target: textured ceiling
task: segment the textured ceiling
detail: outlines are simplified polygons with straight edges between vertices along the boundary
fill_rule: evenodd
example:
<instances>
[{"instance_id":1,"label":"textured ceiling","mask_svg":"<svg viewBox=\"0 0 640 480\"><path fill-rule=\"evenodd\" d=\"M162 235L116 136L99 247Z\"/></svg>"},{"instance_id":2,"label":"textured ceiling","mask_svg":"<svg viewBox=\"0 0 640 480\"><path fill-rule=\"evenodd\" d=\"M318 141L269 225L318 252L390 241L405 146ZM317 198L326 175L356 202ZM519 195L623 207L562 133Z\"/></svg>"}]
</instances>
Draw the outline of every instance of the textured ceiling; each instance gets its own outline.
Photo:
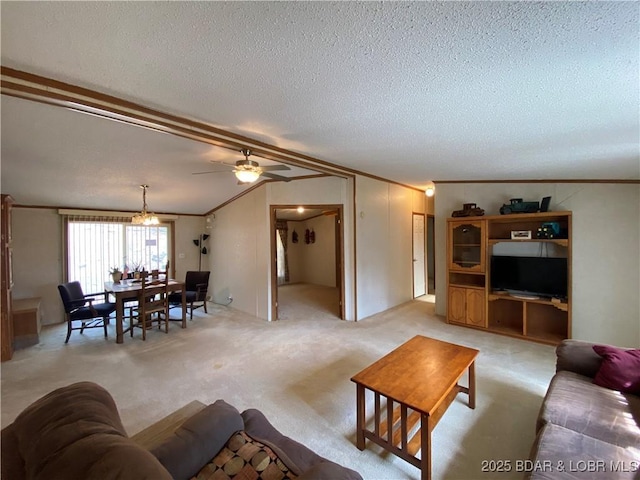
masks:
<instances>
[{"instance_id":1,"label":"textured ceiling","mask_svg":"<svg viewBox=\"0 0 640 480\"><path fill-rule=\"evenodd\" d=\"M1 2L2 65L42 75L197 120L329 162L422 188L431 180L536 179L640 179L639 138L639 4L635 2ZM162 210L201 214L243 190L223 175L194 176L189 173L208 169L208 159L229 153L201 144L4 96L2 100L2 191L23 196L21 203L135 209L139 192L130 186L147 182L162 193ZM134 190L101 206L105 193L101 185L86 194L87 205L75 205L80 199L63 200L50 184L57 167L84 176L64 186L87 184L87 176L99 175L104 184ZM33 192L17 191L29 177ZM32 169L19 181L21 168ZM194 198L181 198L189 190ZM148 201L154 207L152 189Z\"/></svg>"}]
</instances>

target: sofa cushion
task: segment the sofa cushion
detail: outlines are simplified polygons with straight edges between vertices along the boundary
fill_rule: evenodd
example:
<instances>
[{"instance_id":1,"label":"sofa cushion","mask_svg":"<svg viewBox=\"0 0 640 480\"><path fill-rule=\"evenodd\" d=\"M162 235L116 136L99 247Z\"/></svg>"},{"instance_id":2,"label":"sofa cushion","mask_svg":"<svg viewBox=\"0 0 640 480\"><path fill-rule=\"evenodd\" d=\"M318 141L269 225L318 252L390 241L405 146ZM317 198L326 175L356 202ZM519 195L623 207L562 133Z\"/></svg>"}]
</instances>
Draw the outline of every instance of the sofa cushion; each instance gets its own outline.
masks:
<instances>
[{"instance_id":1,"label":"sofa cushion","mask_svg":"<svg viewBox=\"0 0 640 480\"><path fill-rule=\"evenodd\" d=\"M109 393L97 384L89 382L80 382L56 390L38 400L24 410L2 433L2 478L58 479L69 478L96 479L171 479L170 475L151 454L128 438L121 422L115 403Z\"/></svg>"},{"instance_id":2,"label":"sofa cushion","mask_svg":"<svg viewBox=\"0 0 640 480\"><path fill-rule=\"evenodd\" d=\"M593 384L591 378L566 371L561 371L555 375L550 384L538 418L537 429L539 430L549 423L555 424L580 433L623 447L637 447L640 443L640 397L630 394L625 394L598 386Z\"/></svg>"},{"instance_id":3,"label":"sofa cushion","mask_svg":"<svg viewBox=\"0 0 640 480\"><path fill-rule=\"evenodd\" d=\"M565 339L556 347L556 372L563 371L570 371L582 375L593 378L596 374L601 365L602 359L593 349L593 343L579 340Z\"/></svg>"},{"instance_id":4,"label":"sofa cushion","mask_svg":"<svg viewBox=\"0 0 640 480\"><path fill-rule=\"evenodd\" d=\"M626 448L614 445L554 424L547 424L538 434L531 453L531 463L525 465L526 477L534 480L593 479L615 478L620 479L637 479L640 474L640 447Z\"/></svg>"},{"instance_id":5,"label":"sofa cushion","mask_svg":"<svg viewBox=\"0 0 640 480\"><path fill-rule=\"evenodd\" d=\"M225 445L215 457L201 469L195 477L196 480L207 480L211 479L224 480L235 478L263 480L292 480L298 478L278 456L271 448L252 438L243 431L239 431L232 435Z\"/></svg>"},{"instance_id":6,"label":"sofa cushion","mask_svg":"<svg viewBox=\"0 0 640 480\"><path fill-rule=\"evenodd\" d=\"M631 393L636 395L640 395L640 349L622 349L605 345L594 345L593 348L595 352L603 358L600 368L594 378L593 382L597 385L619 391L625 393Z\"/></svg>"},{"instance_id":7,"label":"sofa cushion","mask_svg":"<svg viewBox=\"0 0 640 480\"><path fill-rule=\"evenodd\" d=\"M331 478L335 480L362 480L361 476L355 471L337 464L320 456L302 444L280 433L259 410L249 409L242 412L244 423L244 429L249 436L270 447L291 470L294 474L310 479L316 479ZM323 467L318 467L322 464L331 464ZM323 476L329 473L329 477ZM311 470L310 474L306 473Z\"/></svg>"},{"instance_id":8,"label":"sofa cushion","mask_svg":"<svg viewBox=\"0 0 640 480\"><path fill-rule=\"evenodd\" d=\"M218 400L186 420L171 436L152 450L153 454L170 473L174 479L190 479L219 452L234 433L243 429L244 425L242 417L237 409L222 400Z\"/></svg>"}]
</instances>

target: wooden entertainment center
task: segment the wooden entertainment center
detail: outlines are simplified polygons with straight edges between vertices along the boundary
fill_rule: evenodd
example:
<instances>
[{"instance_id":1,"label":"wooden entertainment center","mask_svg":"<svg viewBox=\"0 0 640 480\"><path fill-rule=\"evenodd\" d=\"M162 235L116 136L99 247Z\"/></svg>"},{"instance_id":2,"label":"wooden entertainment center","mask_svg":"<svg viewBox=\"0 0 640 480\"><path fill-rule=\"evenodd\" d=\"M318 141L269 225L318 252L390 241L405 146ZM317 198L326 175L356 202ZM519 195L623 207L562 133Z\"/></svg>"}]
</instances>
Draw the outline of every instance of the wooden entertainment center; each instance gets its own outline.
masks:
<instances>
[{"instance_id":1,"label":"wooden entertainment center","mask_svg":"<svg viewBox=\"0 0 640 480\"><path fill-rule=\"evenodd\" d=\"M503 215L447 218L447 323L465 326L548 344L556 344L571 336L571 212L544 212ZM493 292L491 286L491 258L493 254L538 257L552 256L567 258L567 298L547 298L532 296L517 296L501 291ZM537 238L536 234L543 224L552 222L560 226L560 233L551 238Z\"/></svg>"}]
</instances>

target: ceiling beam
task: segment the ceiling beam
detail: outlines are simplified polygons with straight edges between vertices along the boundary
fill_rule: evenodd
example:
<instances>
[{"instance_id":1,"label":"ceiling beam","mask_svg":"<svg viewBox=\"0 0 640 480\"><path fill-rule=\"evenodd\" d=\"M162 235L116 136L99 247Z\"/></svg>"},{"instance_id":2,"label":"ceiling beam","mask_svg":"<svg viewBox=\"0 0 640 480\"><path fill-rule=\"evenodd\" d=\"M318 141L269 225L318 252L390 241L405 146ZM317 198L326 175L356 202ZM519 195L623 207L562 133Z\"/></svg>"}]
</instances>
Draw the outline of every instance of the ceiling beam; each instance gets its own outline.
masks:
<instances>
[{"instance_id":1,"label":"ceiling beam","mask_svg":"<svg viewBox=\"0 0 640 480\"><path fill-rule=\"evenodd\" d=\"M270 160L277 161L299 167L337 176L352 177L356 172L307 155L265 143L248 137L223 130L201 122L159 111L112 96L38 75L2 66L1 71L1 94L60 107L79 112L197 141L235 151L250 149L253 155Z\"/></svg>"}]
</instances>

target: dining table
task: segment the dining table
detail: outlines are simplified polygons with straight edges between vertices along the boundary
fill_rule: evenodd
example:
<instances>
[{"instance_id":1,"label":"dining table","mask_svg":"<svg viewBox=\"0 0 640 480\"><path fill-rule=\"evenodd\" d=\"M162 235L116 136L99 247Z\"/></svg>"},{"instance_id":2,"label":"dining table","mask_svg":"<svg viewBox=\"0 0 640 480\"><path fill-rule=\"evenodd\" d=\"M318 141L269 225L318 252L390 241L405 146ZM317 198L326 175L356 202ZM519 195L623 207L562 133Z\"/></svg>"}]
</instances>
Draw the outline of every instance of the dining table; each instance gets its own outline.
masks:
<instances>
[{"instance_id":1,"label":"dining table","mask_svg":"<svg viewBox=\"0 0 640 480\"><path fill-rule=\"evenodd\" d=\"M124 305L127 300L137 299L142 287L140 280L130 279L124 279L117 282L104 282L104 288L106 293L114 296L116 303L116 343L123 343L124 339L123 331L124 313ZM182 315L181 324L182 328L186 328L187 324L186 319L186 295L185 282L169 278L168 287L169 292L181 291L182 309ZM164 286L159 290L164 291ZM149 289L148 285L144 291ZM162 276L159 278L163 281ZM169 320L178 320L174 319Z\"/></svg>"}]
</instances>

